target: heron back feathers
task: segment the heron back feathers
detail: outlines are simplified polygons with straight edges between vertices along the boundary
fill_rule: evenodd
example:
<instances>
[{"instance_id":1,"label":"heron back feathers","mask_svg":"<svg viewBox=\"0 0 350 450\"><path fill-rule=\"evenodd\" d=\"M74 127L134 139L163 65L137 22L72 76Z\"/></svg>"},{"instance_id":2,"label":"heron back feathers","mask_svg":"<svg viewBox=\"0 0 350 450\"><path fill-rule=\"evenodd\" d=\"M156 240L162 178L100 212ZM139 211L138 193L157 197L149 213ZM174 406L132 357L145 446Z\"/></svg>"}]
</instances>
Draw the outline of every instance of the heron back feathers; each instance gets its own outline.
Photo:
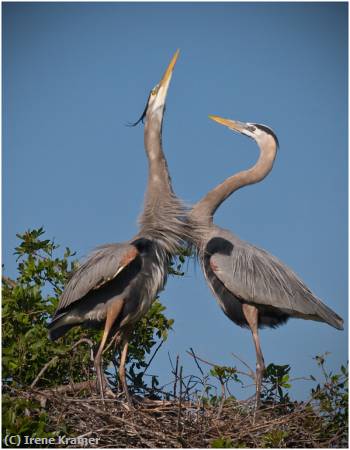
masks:
<instances>
[{"instance_id":1,"label":"heron back feathers","mask_svg":"<svg viewBox=\"0 0 350 450\"><path fill-rule=\"evenodd\" d=\"M295 273L275 257L264 250L242 241L230 233L225 232L221 239L222 243L216 242L216 250L214 240L208 241L207 250L210 255L210 264L213 271L229 292L241 300L249 303L268 311L277 310L284 315L325 322L338 329L343 329L343 320L333 311L318 299Z\"/></svg>"}]
</instances>

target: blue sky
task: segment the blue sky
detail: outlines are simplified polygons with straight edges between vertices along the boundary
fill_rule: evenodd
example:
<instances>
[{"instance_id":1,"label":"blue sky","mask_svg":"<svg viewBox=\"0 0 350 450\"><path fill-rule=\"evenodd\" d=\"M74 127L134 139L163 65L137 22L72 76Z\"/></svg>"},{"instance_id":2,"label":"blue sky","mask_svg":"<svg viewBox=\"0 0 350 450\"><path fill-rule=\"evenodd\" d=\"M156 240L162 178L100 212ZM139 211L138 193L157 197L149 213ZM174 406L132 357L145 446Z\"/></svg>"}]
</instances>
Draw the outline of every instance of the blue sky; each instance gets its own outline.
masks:
<instances>
[{"instance_id":1,"label":"blue sky","mask_svg":"<svg viewBox=\"0 0 350 450\"><path fill-rule=\"evenodd\" d=\"M271 252L291 267L321 299L347 320L347 79L347 3L341 3L127 3L4 3L3 10L3 260L6 274L16 277L13 249L17 243L15 233L44 225L48 237L84 256L98 244L129 240L137 231L136 219L141 210L147 177L147 167L143 144L143 127L129 128L124 124L136 120L142 112L150 90L159 80L176 49L181 51L170 88L163 130L163 143L176 193L188 203L193 203L229 175L253 164L259 154L254 142L210 121L207 114L216 114L234 119L267 124L278 134L280 148L273 171L262 183L240 190L222 205L215 217L216 224L230 229L240 237ZM230 352L235 352L251 365L255 366L255 353L249 332L231 323L221 311L205 283L199 267L190 263L184 279L171 278L161 296L170 317L175 319L174 329L152 366L151 373L159 373L163 382L171 379L168 351L174 360L179 353L185 374L196 373L196 367L186 352L191 346L203 358L225 366L235 364ZM329 351L329 367L337 370L347 359L347 331L340 332L326 325L309 321L291 320L287 325L276 330L262 330L261 339L266 363L292 364L294 376L318 375L313 356ZM294 395L303 398L311 387L309 382L294 383ZM239 389L235 394L244 398L248 393Z\"/></svg>"}]
</instances>

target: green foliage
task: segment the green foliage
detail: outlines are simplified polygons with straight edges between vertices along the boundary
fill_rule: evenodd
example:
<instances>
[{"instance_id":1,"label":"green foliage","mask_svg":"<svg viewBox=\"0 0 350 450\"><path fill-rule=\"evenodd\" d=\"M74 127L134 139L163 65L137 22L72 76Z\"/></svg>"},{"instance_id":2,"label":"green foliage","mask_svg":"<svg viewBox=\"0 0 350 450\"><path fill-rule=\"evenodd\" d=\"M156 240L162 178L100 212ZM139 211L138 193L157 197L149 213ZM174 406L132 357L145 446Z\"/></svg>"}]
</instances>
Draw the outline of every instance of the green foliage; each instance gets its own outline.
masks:
<instances>
[{"instance_id":1,"label":"green foliage","mask_svg":"<svg viewBox=\"0 0 350 450\"><path fill-rule=\"evenodd\" d=\"M289 373L290 371L290 365L276 365L272 363L266 367L264 374L262 396L262 401L266 402L281 403L286 403L290 401L289 394L285 390L290 388L291 384L289 383L290 377Z\"/></svg>"},{"instance_id":2,"label":"green foliage","mask_svg":"<svg viewBox=\"0 0 350 450\"><path fill-rule=\"evenodd\" d=\"M333 374L332 371L328 371L325 364L325 355L316 356L315 359L323 374L325 380L323 386L317 384L316 388L311 391L313 399L317 401L320 412L324 420L324 432L328 434L336 433L340 430L348 428L348 368L342 365L339 374Z\"/></svg>"},{"instance_id":3,"label":"green foliage","mask_svg":"<svg viewBox=\"0 0 350 450\"><path fill-rule=\"evenodd\" d=\"M34 382L36 388L47 388L73 381L78 382L93 378L92 365L90 357L90 350L85 341L79 346L73 345L83 338L88 339L97 344L100 338L101 331L75 327L62 338L55 342L49 341L47 333L47 325L56 308L59 296L72 271L78 266L74 258L75 254L68 247L62 254L56 242L43 238L44 232L43 227L16 235L21 241L14 251L18 262L18 276L15 281L3 276L2 326L3 346L2 370L4 386L11 392L15 389L26 389ZM129 367L129 378L146 387L142 379L147 357L159 340L166 340L173 321L164 315L165 307L156 299L149 312L138 324L131 339L128 357ZM21 409L23 405L14 400L4 399L6 408L4 419L4 429L20 432L29 420L38 430L45 418L37 414L35 421L29 418L24 418L24 423L12 420ZM111 350L104 355L105 368L119 357ZM37 380L38 375L43 368L46 369ZM135 375L136 368L142 370ZM32 409L28 403L27 409ZM157 382L152 380L153 385Z\"/></svg>"},{"instance_id":4,"label":"green foliage","mask_svg":"<svg viewBox=\"0 0 350 450\"><path fill-rule=\"evenodd\" d=\"M242 383L240 379L238 378L237 373L237 369L233 367L221 366L216 366L218 365L214 366L210 371L210 375L217 378L220 382L225 383L226 383L231 380L233 381Z\"/></svg>"},{"instance_id":5,"label":"green foliage","mask_svg":"<svg viewBox=\"0 0 350 450\"><path fill-rule=\"evenodd\" d=\"M144 362L146 355L150 353L153 347L159 339L166 340L168 336L168 333L174 323L173 319L167 319L163 313L166 309L157 298L153 303L147 315L140 320L133 333L130 345L129 352L132 357L131 359L136 359L137 361Z\"/></svg>"},{"instance_id":6,"label":"green foliage","mask_svg":"<svg viewBox=\"0 0 350 450\"><path fill-rule=\"evenodd\" d=\"M186 257L190 257L192 256L192 252L191 248L179 248L177 257L176 257L171 261L169 266L168 269L169 274L174 275L181 276L185 275L184 274L182 267L185 263Z\"/></svg>"},{"instance_id":7,"label":"green foliage","mask_svg":"<svg viewBox=\"0 0 350 450\"><path fill-rule=\"evenodd\" d=\"M48 417L47 413L43 411L38 402L19 398L15 400L10 396L4 393L2 400L2 415L3 427L6 434L11 435L15 435L35 437L53 437L57 435L57 432L46 432L47 427Z\"/></svg>"},{"instance_id":8,"label":"green foliage","mask_svg":"<svg viewBox=\"0 0 350 450\"><path fill-rule=\"evenodd\" d=\"M48 362L52 361L44 375L38 382L38 386L50 387L55 384L62 384L71 379L79 381L85 380L89 375L87 368L89 355L85 347L71 351L74 342L82 337L96 338L97 333L93 331L74 330L66 337L56 343L52 343L47 336L47 324L50 317L54 312L58 302L58 297L61 292L70 272L75 268L77 262L70 260L75 255L67 247L62 257L54 256L60 246L51 241L41 239L45 231L41 228L16 235L21 240L20 244L15 250L18 263L18 276L16 281L5 279L3 286L3 329L3 382L17 388L22 388L29 385L33 382L40 371ZM67 353L70 357L74 353L74 358L67 358Z\"/></svg>"},{"instance_id":9,"label":"green foliage","mask_svg":"<svg viewBox=\"0 0 350 450\"><path fill-rule=\"evenodd\" d=\"M218 438L212 441L211 444L211 448L233 448L234 446L232 440L229 438L221 437L223 438Z\"/></svg>"},{"instance_id":10,"label":"green foliage","mask_svg":"<svg viewBox=\"0 0 350 450\"><path fill-rule=\"evenodd\" d=\"M221 397L213 396L211 395L212 398L208 401L212 404L218 404L221 399L226 397L226 389L229 382L237 382L242 385L243 383L237 374L237 370L235 367L221 366L216 365L210 370L209 374L218 380L221 386ZM230 398L233 399L232 395Z\"/></svg>"},{"instance_id":11,"label":"green foliage","mask_svg":"<svg viewBox=\"0 0 350 450\"><path fill-rule=\"evenodd\" d=\"M284 440L288 437L288 432L281 430L275 429L277 430L273 430L270 432L265 434L262 438L262 447L265 448L281 448L286 447Z\"/></svg>"}]
</instances>

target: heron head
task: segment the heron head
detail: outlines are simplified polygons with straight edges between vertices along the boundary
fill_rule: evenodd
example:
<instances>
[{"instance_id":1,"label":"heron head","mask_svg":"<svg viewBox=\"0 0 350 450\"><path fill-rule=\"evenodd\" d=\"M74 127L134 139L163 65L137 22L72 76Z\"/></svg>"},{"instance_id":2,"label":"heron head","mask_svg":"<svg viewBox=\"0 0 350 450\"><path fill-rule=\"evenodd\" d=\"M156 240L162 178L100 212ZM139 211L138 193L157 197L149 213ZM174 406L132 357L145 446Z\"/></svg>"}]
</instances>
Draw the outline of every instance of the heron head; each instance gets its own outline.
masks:
<instances>
[{"instance_id":1,"label":"heron head","mask_svg":"<svg viewBox=\"0 0 350 450\"><path fill-rule=\"evenodd\" d=\"M131 125L135 126L146 118L146 119L155 115L158 115L160 120L162 120L166 99L167 94L171 79L174 68L179 55L179 50L177 50L174 55L163 76L159 83L152 89L149 95L145 109L142 115L138 121Z\"/></svg>"},{"instance_id":2,"label":"heron head","mask_svg":"<svg viewBox=\"0 0 350 450\"><path fill-rule=\"evenodd\" d=\"M246 123L229 119L225 119L218 116L213 115L209 115L209 118L221 124L226 126L230 129L245 135L253 139L258 143L260 143L264 141L273 139L277 148L279 145L278 139L273 130L265 125L253 123Z\"/></svg>"},{"instance_id":3,"label":"heron head","mask_svg":"<svg viewBox=\"0 0 350 450\"><path fill-rule=\"evenodd\" d=\"M147 111L147 115L149 113L153 114L159 111L162 115L165 104L166 98L172 75L175 65L179 55L179 50L177 50L171 60L161 80L152 90L149 97Z\"/></svg>"}]
</instances>

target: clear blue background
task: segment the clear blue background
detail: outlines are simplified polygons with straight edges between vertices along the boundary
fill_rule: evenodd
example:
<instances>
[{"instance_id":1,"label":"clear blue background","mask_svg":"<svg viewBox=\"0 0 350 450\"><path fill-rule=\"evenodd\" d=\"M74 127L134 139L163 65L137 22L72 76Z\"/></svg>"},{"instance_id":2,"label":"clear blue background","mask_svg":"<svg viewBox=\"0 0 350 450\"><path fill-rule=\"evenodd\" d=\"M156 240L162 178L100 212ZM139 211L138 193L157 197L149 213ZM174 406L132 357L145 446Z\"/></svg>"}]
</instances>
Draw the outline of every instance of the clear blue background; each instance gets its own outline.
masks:
<instances>
[{"instance_id":1,"label":"clear blue background","mask_svg":"<svg viewBox=\"0 0 350 450\"><path fill-rule=\"evenodd\" d=\"M124 125L138 118L143 110L149 91L159 81L176 48L181 50L169 92L163 132L163 143L177 194L187 202L193 203L229 175L253 164L258 156L256 143L208 120L209 113L240 120L269 124L276 132L281 143L273 172L262 183L240 190L222 206L216 215L216 223L233 231L242 238L270 251L296 271L319 297L347 320L347 3L273 3L265 4L245 3L73 4L26 4L4 3L3 8L3 260L6 275L16 277L13 249L17 243L15 233L44 225L48 237L77 251L80 258L99 243L129 240L137 231L136 219L141 210L147 177L147 166L143 146L143 127L129 128ZM218 307L203 279L200 268L190 263L184 279L172 278L161 296L170 317L175 319L174 329L153 364L150 373L160 373L163 383L171 379L168 351L174 361L178 353L186 374L199 373L186 351L192 346L201 357L219 364L234 365L233 351L254 367L255 354L250 334L229 321ZM337 370L347 359L347 334L320 323L291 320L285 327L260 332L266 362L292 365L294 377L318 373L313 356L329 351L329 367ZM293 392L298 397L305 397L312 383L296 381ZM239 397L246 397L249 392L237 390Z\"/></svg>"}]
</instances>

